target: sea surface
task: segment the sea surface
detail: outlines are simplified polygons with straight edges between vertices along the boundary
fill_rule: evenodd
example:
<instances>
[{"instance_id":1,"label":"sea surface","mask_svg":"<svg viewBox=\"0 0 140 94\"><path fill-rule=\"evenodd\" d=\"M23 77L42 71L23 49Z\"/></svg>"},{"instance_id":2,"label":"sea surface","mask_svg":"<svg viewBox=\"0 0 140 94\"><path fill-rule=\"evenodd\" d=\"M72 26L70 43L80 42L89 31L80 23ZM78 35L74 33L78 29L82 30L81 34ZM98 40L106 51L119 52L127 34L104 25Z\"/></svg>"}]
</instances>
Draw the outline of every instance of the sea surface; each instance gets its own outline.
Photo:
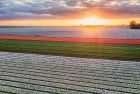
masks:
<instances>
[{"instance_id":1,"label":"sea surface","mask_svg":"<svg viewBox=\"0 0 140 94\"><path fill-rule=\"evenodd\" d=\"M65 37L82 38L107 38L124 39L140 39L140 29L129 29L129 27L109 27L103 26L105 27L13 27L15 28L11 27L4 27L0 28L0 35L12 35L29 36L39 36L56 37Z\"/></svg>"}]
</instances>

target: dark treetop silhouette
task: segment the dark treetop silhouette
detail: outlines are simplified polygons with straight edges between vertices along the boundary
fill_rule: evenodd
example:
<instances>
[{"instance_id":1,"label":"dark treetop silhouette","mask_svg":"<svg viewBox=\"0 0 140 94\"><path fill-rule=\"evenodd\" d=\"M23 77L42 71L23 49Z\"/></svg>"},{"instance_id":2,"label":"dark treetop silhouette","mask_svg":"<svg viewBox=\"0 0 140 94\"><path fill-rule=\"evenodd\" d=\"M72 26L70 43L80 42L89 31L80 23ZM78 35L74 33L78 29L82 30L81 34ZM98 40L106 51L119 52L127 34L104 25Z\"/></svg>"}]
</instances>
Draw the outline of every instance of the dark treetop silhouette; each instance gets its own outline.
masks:
<instances>
[{"instance_id":1,"label":"dark treetop silhouette","mask_svg":"<svg viewBox=\"0 0 140 94\"><path fill-rule=\"evenodd\" d=\"M130 24L130 28L133 29L140 29L140 24L136 24L136 22L135 21L131 21Z\"/></svg>"}]
</instances>

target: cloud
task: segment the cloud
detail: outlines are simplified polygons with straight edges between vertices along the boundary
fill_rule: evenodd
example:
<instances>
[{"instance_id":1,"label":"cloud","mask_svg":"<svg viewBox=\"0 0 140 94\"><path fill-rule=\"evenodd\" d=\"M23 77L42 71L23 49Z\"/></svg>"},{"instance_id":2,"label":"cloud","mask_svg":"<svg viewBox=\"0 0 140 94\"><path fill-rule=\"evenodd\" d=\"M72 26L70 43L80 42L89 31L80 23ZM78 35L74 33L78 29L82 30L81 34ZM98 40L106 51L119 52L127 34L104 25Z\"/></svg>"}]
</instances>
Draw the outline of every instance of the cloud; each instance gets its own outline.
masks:
<instances>
[{"instance_id":1,"label":"cloud","mask_svg":"<svg viewBox=\"0 0 140 94\"><path fill-rule=\"evenodd\" d=\"M92 14L100 13L100 16L102 16L102 14L108 14L113 17L114 14L114 16L116 15L121 17L136 16L140 16L140 1L138 0L0 0L0 19L18 19L23 18L27 19L34 18L56 18L67 18L71 17L71 18L83 15L88 12Z\"/></svg>"}]
</instances>

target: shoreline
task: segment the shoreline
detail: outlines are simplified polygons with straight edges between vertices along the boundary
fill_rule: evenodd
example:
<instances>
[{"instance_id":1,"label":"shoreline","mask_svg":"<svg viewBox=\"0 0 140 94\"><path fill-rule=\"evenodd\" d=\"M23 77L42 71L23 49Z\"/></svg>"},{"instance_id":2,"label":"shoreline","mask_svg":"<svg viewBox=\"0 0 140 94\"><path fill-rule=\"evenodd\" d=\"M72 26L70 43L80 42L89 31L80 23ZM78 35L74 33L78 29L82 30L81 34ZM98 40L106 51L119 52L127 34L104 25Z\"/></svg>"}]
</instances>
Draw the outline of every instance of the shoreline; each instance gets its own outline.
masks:
<instances>
[{"instance_id":1,"label":"shoreline","mask_svg":"<svg viewBox=\"0 0 140 94\"><path fill-rule=\"evenodd\" d=\"M35 41L41 41L56 42L73 42L88 43L92 43L107 44L129 44L140 45L140 39L120 39L106 38L73 38L59 37L49 37L45 36L47 37L41 36L37 36L39 37L33 36L15 36L7 35L9 36L1 35L0 36L0 40L4 39L9 40L20 40Z\"/></svg>"}]
</instances>

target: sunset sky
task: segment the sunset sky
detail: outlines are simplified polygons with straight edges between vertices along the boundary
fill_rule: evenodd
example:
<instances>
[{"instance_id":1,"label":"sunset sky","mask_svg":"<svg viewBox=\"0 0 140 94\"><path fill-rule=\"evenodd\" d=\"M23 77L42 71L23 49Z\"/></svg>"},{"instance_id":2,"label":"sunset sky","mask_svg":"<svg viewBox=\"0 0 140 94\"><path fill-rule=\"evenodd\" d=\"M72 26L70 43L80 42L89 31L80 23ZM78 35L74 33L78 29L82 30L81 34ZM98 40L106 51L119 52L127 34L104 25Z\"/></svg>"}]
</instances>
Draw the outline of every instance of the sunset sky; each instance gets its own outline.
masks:
<instances>
[{"instance_id":1,"label":"sunset sky","mask_svg":"<svg viewBox=\"0 0 140 94\"><path fill-rule=\"evenodd\" d=\"M16 25L24 26L28 26L26 25L33 26L60 26L79 25L81 24L86 25L115 25L130 24L128 23L132 20L138 21L136 22L140 23L140 0L0 0L0 25L13 25L18 26Z\"/></svg>"}]
</instances>

